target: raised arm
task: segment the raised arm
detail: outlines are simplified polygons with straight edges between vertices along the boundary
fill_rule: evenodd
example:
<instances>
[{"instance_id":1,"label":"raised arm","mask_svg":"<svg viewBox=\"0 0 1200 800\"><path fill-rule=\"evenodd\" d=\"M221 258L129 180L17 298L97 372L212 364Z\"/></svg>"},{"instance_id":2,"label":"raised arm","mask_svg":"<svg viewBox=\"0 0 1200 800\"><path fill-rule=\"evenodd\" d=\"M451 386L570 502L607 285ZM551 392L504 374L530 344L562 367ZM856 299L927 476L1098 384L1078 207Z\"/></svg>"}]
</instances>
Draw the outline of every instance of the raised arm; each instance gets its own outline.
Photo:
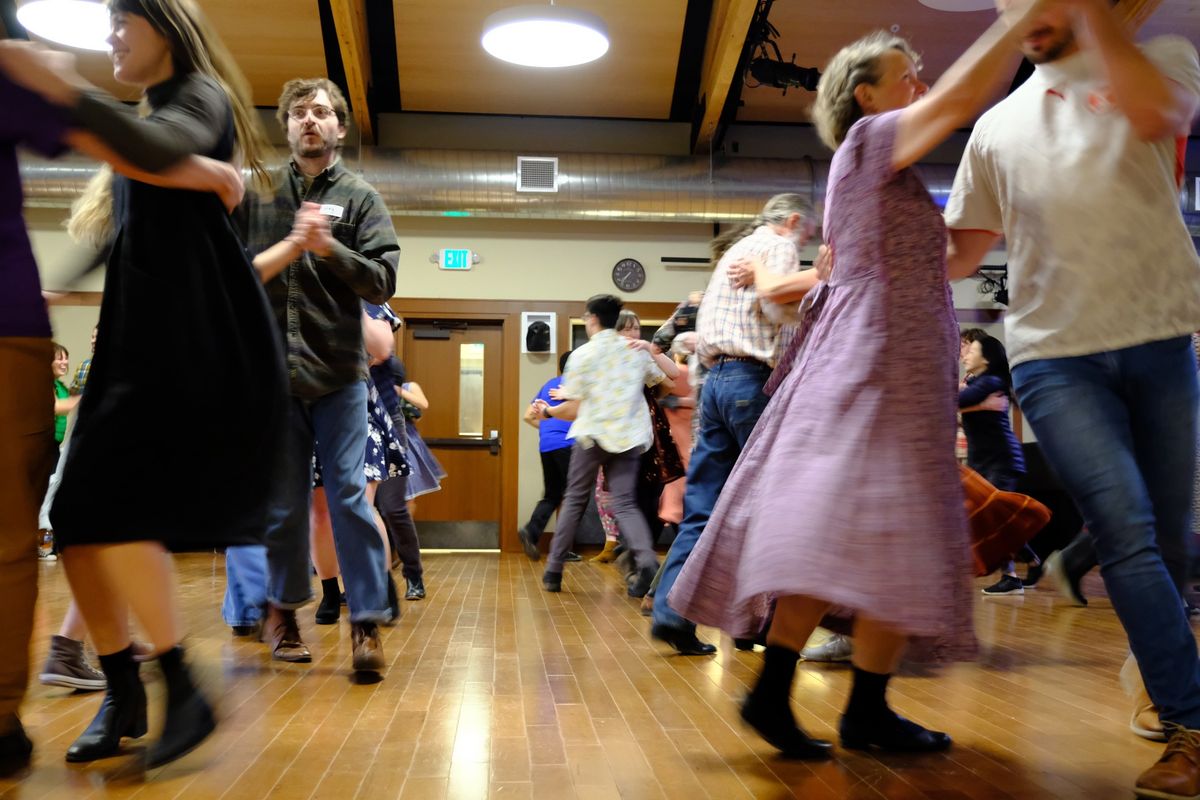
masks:
<instances>
[{"instance_id":1,"label":"raised arm","mask_svg":"<svg viewBox=\"0 0 1200 800\"><path fill-rule=\"evenodd\" d=\"M1113 102L1129 120L1137 136L1146 142L1188 133L1200 101L1195 49L1180 53L1179 66L1182 72L1177 76L1166 76L1129 37L1122 28L1106 0L1073 0L1076 35L1080 38L1082 46L1094 52L1112 94Z\"/></svg>"},{"instance_id":2,"label":"raised arm","mask_svg":"<svg viewBox=\"0 0 1200 800\"><path fill-rule=\"evenodd\" d=\"M66 142L74 149L92 158L109 163L115 171L140 182L157 186L215 193L220 197L227 210L231 211L240 204L244 196L245 187L241 173L231 164L201 156L190 156L159 174L140 169L123 158L96 135L82 130L75 130L65 135Z\"/></svg>"},{"instance_id":3,"label":"raised arm","mask_svg":"<svg viewBox=\"0 0 1200 800\"><path fill-rule=\"evenodd\" d=\"M941 77L929 91L902 111L898 121L892 159L896 171L913 165L946 139L954 131L970 122L993 96L1010 81L1017 58L1016 45L1031 20L1047 6L1064 0L1013 0L1004 13Z\"/></svg>"}]
</instances>

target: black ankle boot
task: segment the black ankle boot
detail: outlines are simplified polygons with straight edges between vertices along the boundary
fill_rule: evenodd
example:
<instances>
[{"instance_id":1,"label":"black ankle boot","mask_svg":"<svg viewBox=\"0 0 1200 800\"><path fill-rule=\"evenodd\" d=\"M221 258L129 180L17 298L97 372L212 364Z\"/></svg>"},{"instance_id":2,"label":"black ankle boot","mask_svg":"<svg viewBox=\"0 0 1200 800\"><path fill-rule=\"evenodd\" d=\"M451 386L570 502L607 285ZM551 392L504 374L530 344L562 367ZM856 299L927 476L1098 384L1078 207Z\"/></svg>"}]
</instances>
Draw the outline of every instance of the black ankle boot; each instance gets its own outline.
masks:
<instances>
[{"instance_id":1,"label":"black ankle boot","mask_svg":"<svg viewBox=\"0 0 1200 800\"><path fill-rule=\"evenodd\" d=\"M395 626L399 622L401 614L399 600L398 590L393 577L390 571L387 576L387 590L389 617L387 621L382 624L388 627Z\"/></svg>"},{"instance_id":2,"label":"black ankle boot","mask_svg":"<svg viewBox=\"0 0 1200 800\"><path fill-rule=\"evenodd\" d=\"M755 687L743 703L741 713L743 720L753 728L770 744L780 750L783 757L794 759L821 759L830 757L832 744L828 741L810 738L797 724L790 708L790 692L799 653L783 647L771 645L766 648L763 667Z\"/></svg>"},{"instance_id":3,"label":"black ankle boot","mask_svg":"<svg viewBox=\"0 0 1200 800\"><path fill-rule=\"evenodd\" d=\"M98 657L107 681L107 689L96 716L85 730L67 750L66 760L73 763L88 762L112 756L118 753L122 737L139 738L147 732L146 711L146 695L138 673L139 665L133 658L133 647L115 653Z\"/></svg>"},{"instance_id":4,"label":"black ankle boot","mask_svg":"<svg viewBox=\"0 0 1200 800\"><path fill-rule=\"evenodd\" d=\"M910 753L935 752L947 749L953 744L951 738L943 732L929 730L898 715L887 706L885 696L890 675L869 672L854 667L854 682L848 704L841 720L839 732L842 746L847 749L864 750L874 747L885 751Z\"/></svg>"},{"instance_id":5,"label":"black ankle boot","mask_svg":"<svg viewBox=\"0 0 1200 800\"><path fill-rule=\"evenodd\" d=\"M161 654L158 659L167 687L167 706L164 726L160 739L150 746L147 756L147 768L154 768L179 758L199 745L215 728L215 719L211 708L203 696L195 686L184 662L182 647L177 646Z\"/></svg>"},{"instance_id":6,"label":"black ankle boot","mask_svg":"<svg viewBox=\"0 0 1200 800\"><path fill-rule=\"evenodd\" d=\"M340 618L341 598L337 577L321 581L323 593L322 599L315 614L315 623L323 625L336 624Z\"/></svg>"}]
</instances>

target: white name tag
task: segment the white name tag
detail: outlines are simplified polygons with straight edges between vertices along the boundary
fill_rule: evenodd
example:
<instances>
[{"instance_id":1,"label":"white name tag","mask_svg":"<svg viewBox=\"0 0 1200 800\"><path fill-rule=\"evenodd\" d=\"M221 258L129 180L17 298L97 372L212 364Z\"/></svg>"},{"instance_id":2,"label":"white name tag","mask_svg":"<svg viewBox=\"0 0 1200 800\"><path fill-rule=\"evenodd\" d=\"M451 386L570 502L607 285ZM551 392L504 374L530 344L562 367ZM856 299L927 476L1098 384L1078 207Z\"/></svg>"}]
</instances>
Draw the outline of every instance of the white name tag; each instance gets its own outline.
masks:
<instances>
[{"instance_id":1,"label":"white name tag","mask_svg":"<svg viewBox=\"0 0 1200 800\"><path fill-rule=\"evenodd\" d=\"M322 215L337 219L340 219L344 213L344 207L336 204L323 204L320 208L320 212Z\"/></svg>"}]
</instances>

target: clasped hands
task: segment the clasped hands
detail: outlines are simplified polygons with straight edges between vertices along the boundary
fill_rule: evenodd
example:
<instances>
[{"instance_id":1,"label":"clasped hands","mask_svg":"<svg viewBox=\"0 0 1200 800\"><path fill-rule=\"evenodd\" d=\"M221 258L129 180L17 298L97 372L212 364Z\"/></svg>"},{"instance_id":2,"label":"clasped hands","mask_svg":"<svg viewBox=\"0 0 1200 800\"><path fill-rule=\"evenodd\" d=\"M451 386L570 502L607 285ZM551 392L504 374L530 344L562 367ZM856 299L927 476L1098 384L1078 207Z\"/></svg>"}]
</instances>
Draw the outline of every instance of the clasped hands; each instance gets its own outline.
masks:
<instances>
[{"instance_id":1,"label":"clasped hands","mask_svg":"<svg viewBox=\"0 0 1200 800\"><path fill-rule=\"evenodd\" d=\"M304 251L311 252L320 257L327 257L332 251L334 241L328 219L322 212L319 204L305 201L296 212L292 230L285 239Z\"/></svg>"}]
</instances>

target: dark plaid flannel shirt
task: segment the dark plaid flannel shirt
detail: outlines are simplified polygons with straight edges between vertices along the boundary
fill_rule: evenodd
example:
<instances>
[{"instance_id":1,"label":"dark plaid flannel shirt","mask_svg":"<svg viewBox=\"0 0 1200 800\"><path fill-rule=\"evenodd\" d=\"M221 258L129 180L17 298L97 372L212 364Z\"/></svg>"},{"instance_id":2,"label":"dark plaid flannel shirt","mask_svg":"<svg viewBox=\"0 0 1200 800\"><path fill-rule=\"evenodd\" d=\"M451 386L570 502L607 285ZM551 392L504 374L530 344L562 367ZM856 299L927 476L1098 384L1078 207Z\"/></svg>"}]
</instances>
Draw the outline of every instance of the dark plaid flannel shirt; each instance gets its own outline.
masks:
<instances>
[{"instance_id":1,"label":"dark plaid flannel shirt","mask_svg":"<svg viewBox=\"0 0 1200 800\"><path fill-rule=\"evenodd\" d=\"M383 304L394 295L399 247L389 212L376 190L362 178L346 169L340 160L314 178L306 191L303 176L293 163L275 173L275 193L272 199L250 199L249 193L237 215L251 256L258 254L286 237L292 229L294 215L304 201L320 204L329 218L335 243L329 258L306 253L264 286L284 338L292 395L303 398L319 398L369 376L362 334L362 301Z\"/></svg>"}]
</instances>

